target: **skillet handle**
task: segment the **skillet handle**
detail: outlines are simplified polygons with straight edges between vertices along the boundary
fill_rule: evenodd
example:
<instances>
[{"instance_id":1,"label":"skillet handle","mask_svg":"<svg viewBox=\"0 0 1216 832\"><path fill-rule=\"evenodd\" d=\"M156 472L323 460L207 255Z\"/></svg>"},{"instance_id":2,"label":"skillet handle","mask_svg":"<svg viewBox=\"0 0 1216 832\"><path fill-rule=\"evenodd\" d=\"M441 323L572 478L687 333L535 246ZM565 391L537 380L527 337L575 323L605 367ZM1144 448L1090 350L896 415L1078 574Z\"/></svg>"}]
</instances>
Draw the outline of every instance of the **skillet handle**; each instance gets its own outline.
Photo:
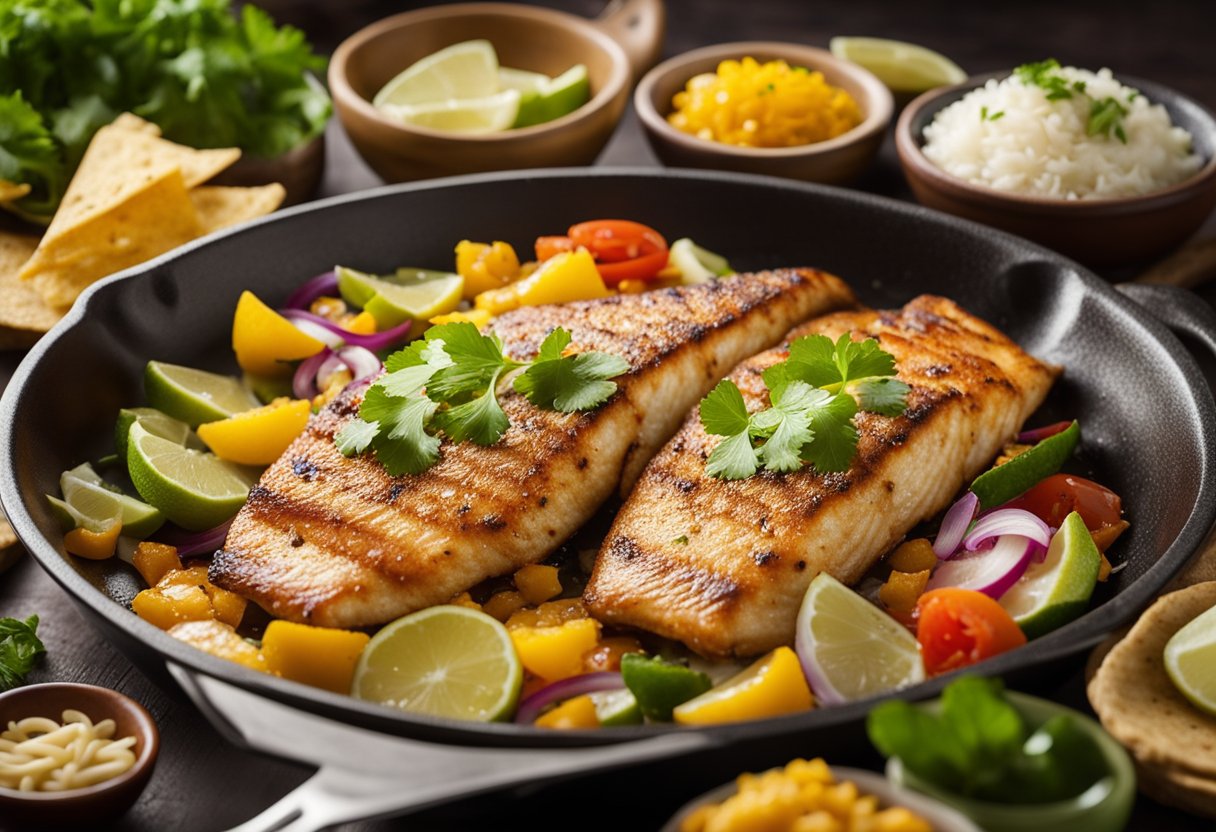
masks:
<instances>
[{"instance_id":1,"label":"skillet handle","mask_svg":"<svg viewBox=\"0 0 1216 832\"><path fill-rule=\"evenodd\" d=\"M613 39L623 48L629 60L633 84L658 62L662 52L666 23L666 12L664 0L612 0L592 24Z\"/></svg>"},{"instance_id":2,"label":"skillet handle","mask_svg":"<svg viewBox=\"0 0 1216 832\"><path fill-rule=\"evenodd\" d=\"M1189 290L1174 286L1158 284L1124 283L1114 287L1126 296L1145 308L1173 331L1190 336L1205 347L1216 358L1216 313L1211 306Z\"/></svg>"},{"instance_id":3,"label":"skillet handle","mask_svg":"<svg viewBox=\"0 0 1216 832\"><path fill-rule=\"evenodd\" d=\"M715 741L703 732L681 731L610 745L562 748L463 746L387 735L306 712L170 662L167 669L212 724L227 739L240 746L318 767L316 774L263 813L229 832L313 832L342 823L394 816L471 796L528 784L540 784L594 771L613 769L708 749Z\"/></svg>"}]
</instances>

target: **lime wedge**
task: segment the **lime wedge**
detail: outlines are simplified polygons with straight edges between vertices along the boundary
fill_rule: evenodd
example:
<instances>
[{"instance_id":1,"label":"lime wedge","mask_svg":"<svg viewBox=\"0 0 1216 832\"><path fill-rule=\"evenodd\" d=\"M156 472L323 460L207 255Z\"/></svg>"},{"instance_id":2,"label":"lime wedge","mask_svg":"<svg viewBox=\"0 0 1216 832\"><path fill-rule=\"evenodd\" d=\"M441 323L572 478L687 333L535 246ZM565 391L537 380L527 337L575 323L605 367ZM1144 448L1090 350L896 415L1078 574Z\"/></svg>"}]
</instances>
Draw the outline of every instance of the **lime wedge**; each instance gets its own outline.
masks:
<instances>
[{"instance_id":1,"label":"lime wedge","mask_svg":"<svg viewBox=\"0 0 1216 832\"><path fill-rule=\"evenodd\" d=\"M249 471L221 460L213 454L191 449L152 434L137 423L131 427L128 442L128 468L131 479L141 497L178 525L192 531L202 531L216 526L234 516L244 503L255 478Z\"/></svg>"},{"instance_id":2,"label":"lime wedge","mask_svg":"<svg viewBox=\"0 0 1216 832\"><path fill-rule=\"evenodd\" d=\"M635 697L643 714L650 719L671 722L674 709L679 705L709 690L712 684L708 675L678 664L669 663L658 657L649 658L639 653L628 653L621 658L621 672L626 686Z\"/></svg>"},{"instance_id":3,"label":"lime wedge","mask_svg":"<svg viewBox=\"0 0 1216 832\"><path fill-rule=\"evenodd\" d=\"M498 90L505 90L511 89L519 91L524 98L541 95L553 80L546 74L500 66L498 72Z\"/></svg>"},{"instance_id":4,"label":"lime wedge","mask_svg":"<svg viewBox=\"0 0 1216 832\"><path fill-rule=\"evenodd\" d=\"M636 699L630 691L626 690L605 691L590 694L600 725L607 727L643 724L643 715Z\"/></svg>"},{"instance_id":5,"label":"lime wedge","mask_svg":"<svg viewBox=\"0 0 1216 832\"><path fill-rule=\"evenodd\" d=\"M82 528L95 533L103 533L112 529L113 524L122 522L120 514L116 509L115 513L109 516L91 516L83 513L61 499L50 495L45 495L56 517L65 531L70 531L77 528Z\"/></svg>"},{"instance_id":6,"label":"lime wedge","mask_svg":"<svg viewBox=\"0 0 1216 832\"><path fill-rule=\"evenodd\" d=\"M471 40L451 45L419 60L390 80L374 97L373 104L378 108L415 105L450 99L465 99L489 96L498 91L498 60L493 45L488 40Z\"/></svg>"},{"instance_id":7,"label":"lime wedge","mask_svg":"<svg viewBox=\"0 0 1216 832\"><path fill-rule=\"evenodd\" d=\"M1079 512L1071 512L1052 539L1044 561L1031 564L1023 575L998 601L1006 609L1029 638L1035 638L1053 630L1075 618L1086 610L1096 584L1101 560L1101 555Z\"/></svg>"},{"instance_id":8,"label":"lime wedge","mask_svg":"<svg viewBox=\"0 0 1216 832\"><path fill-rule=\"evenodd\" d=\"M672 243L669 254L669 263L680 270L682 284L706 283L718 277L733 274L733 270L726 259L697 245L689 238L682 238Z\"/></svg>"},{"instance_id":9,"label":"lime wedge","mask_svg":"<svg viewBox=\"0 0 1216 832\"><path fill-rule=\"evenodd\" d=\"M918 93L941 86L960 83L967 79L967 74L957 65L943 55L921 46L900 41L866 37L833 37L828 45L831 53L837 57L859 65L873 73L893 92Z\"/></svg>"},{"instance_id":10,"label":"lime wedge","mask_svg":"<svg viewBox=\"0 0 1216 832\"><path fill-rule=\"evenodd\" d=\"M407 320L424 321L441 314L453 311L461 302L463 290L463 277L453 274L448 274L436 279L414 284L398 284L385 281L377 281L377 293L365 304L364 309L376 319L377 328L383 330L396 326Z\"/></svg>"},{"instance_id":11,"label":"lime wedge","mask_svg":"<svg viewBox=\"0 0 1216 832\"><path fill-rule=\"evenodd\" d=\"M826 704L880 695L924 680L924 668L916 639L909 631L874 605L826 573L820 573L811 583L803 600L797 621L796 640L799 654L816 698Z\"/></svg>"},{"instance_id":12,"label":"lime wedge","mask_svg":"<svg viewBox=\"0 0 1216 832\"><path fill-rule=\"evenodd\" d=\"M1072 454L1079 443L1081 434L1079 424L1075 421L1064 431L1042 440L1028 450L1008 461L979 475L972 483L970 489L979 498L981 509L986 510L1000 505L1021 495L1047 477L1058 472Z\"/></svg>"},{"instance_id":13,"label":"lime wedge","mask_svg":"<svg viewBox=\"0 0 1216 832\"><path fill-rule=\"evenodd\" d=\"M94 521L94 525L105 525L116 516L122 522L122 534L142 539L152 534L164 523L165 517L158 509L123 493L116 487L104 482L90 465L86 463L61 475L60 480L61 491L65 502L81 515Z\"/></svg>"},{"instance_id":14,"label":"lime wedge","mask_svg":"<svg viewBox=\"0 0 1216 832\"><path fill-rule=\"evenodd\" d=\"M408 125L435 130L472 135L503 131L514 126L520 109L521 94L515 90L505 90L494 94L475 98L453 98L426 103L410 105L384 105L382 111Z\"/></svg>"},{"instance_id":15,"label":"lime wedge","mask_svg":"<svg viewBox=\"0 0 1216 832\"><path fill-rule=\"evenodd\" d=\"M354 696L406 711L447 718L482 721L505 720L513 714L522 684L522 668L510 636L502 623L479 611L459 606L436 606L403 617L382 628L366 646L357 665L351 691Z\"/></svg>"},{"instance_id":16,"label":"lime wedge","mask_svg":"<svg viewBox=\"0 0 1216 832\"><path fill-rule=\"evenodd\" d=\"M150 360L146 368L144 379L145 393L151 407L194 427L205 422L219 420L261 406L256 397L235 378L182 366Z\"/></svg>"},{"instance_id":17,"label":"lime wedge","mask_svg":"<svg viewBox=\"0 0 1216 832\"><path fill-rule=\"evenodd\" d=\"M529 126L554 120L570 113L587 103L590 98L589 76L585 65L577 64L552 80L547 79L535 89L521 91L518 113L512 126L517 128Z\"/></svg>"},{"instance_id":18,"label":"lime wedge","mask_svg":"<svg viewBox=\"0 0 1216 832\"><path fill-rule=\"evenodd\" d=\"M125 463L127 452L127 439L131 426L138 421L149 433L185 446L201 450L206 448L187 423L169 416L157 409L142 408L124 408L120 410L115 430L115 447L118 458Z\"/></svg>"},{"instance_id":19,"label":"lime wedge","mask_svg":"<svg viewBox=\"0 0 1216 832\"><path fill-rule=\"evenodd\" d=\"M1167 643L1163 655L1165 668L1170 678L1179 691L1198 708L1207 713L1216 716L1216 606L1201 614L1177 631Z\"/></svg>"}]
</instances>

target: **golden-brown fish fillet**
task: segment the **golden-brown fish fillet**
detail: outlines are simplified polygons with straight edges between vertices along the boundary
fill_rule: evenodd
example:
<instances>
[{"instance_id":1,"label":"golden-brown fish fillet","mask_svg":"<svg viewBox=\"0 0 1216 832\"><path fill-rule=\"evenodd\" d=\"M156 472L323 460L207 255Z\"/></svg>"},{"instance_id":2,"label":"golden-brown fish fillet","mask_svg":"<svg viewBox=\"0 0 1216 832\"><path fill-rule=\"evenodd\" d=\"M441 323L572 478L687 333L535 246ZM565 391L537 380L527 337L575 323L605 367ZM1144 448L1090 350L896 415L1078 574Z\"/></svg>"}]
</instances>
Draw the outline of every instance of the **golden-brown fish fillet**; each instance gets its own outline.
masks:
<instances>
[{"instance_id":1,"label":"golden-brown fish fillet","mask_svg":"<svg viewBox=\"0 0 1216 832\"><path fill-rule=\"evenodd\" d=\"M485 579L545 558L593 514L618 486L628 490L652 454L674 433L687 411L735 362L778 341L789 327L812 316L855 304L851 291L838 278L811 270L785 270L733 277L707 284L556 306L524 308L502 316L492 323L508 354L521 360L535 355L543 338L559 324L571 332L574 348L619 354L631 364L610 401L594 412L566 414L537 408L511 391L499 399L512 424L498 444L489 447L444 443L441 461L421 475L390 477L373 458L344 458L333 445L332 436L357 410L357 395L346 393L312 419L305 433L265 473L234 522L209 574L216 584L250 598L278 617L326 626L349 627L377 624L446 600Z\"/></svg>"},{"instance_id":2,"label":"golden-brown fish fillet","mask_svg":"<svg viewBox=\"0 0 1216 832\"><path fill-rule=\"evenodd\" d=\"M793 330L786 340L818 332L834 338L850 330L856 339L872 336L897 359L898 377L911 386L906 413L897 418L858 414L859 452L847 472L819 476L810 466L789 474L762 473L746 480L728 481L708 477L704 461L718 441L706 433L694 409L677 435L650 462L605 539L583 599L595 616L606 622L637 627L681 641L698 652L711 657L754 655L793 641L796 616L807 585L820 570L852 584L913 527L941 510L964 483L980 471L1042 401L1059 370L1032 358L999 331L943 298L922 296L896 312L860 311L829 315ZM768 403L761 371L786 357L786 347L777 347L745 361L731 374L752 411Z\"/></svg>"}]
</instances>

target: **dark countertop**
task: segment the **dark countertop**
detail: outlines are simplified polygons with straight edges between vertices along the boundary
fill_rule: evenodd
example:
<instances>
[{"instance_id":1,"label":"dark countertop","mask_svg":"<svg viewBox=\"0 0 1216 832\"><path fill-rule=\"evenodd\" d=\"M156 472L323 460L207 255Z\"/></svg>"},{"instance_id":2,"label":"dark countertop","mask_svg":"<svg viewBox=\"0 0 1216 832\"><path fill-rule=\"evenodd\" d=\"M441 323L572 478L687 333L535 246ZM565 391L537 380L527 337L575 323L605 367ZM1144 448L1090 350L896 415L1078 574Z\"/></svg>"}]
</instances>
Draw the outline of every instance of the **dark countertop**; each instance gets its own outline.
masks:
<instances>
[{"instance_id":1,"label":"dark countertop","mask_svg":"<svg viewBox=\"0 0 1216 832\"><path fill-rule=\"evenodd\" d=\"M833 34L861 34L902 38L943 51L971 72L984 72L1050 56L1088 68L1109 65L1118 73L1147 78L1178 89L1216 110L1216 64L1209 52L1216 41L1216 18L1208 1L1169 0L1152 4L1066 3L1029 0L1015 4L956 4L930 0L915 3L860 0L831 4L794 0L668 0L667 56L713 42L750 39L794 40L824 47ZM29 681L80 681L115 688L143 702L155 716L162 731L162 750L155 774L142 799L113 829L212 832L247 820L303 781L310 772L305 768L239 750L220 739L180 691L157 688L88 625L63 592L27 557L0 578L0 616L41 615L40 633L49 652ZM673 770L666 781L643 792L604 775L518 795L475 799L401 820L349 825L344 830L507 828L562 829L656 829L675 807L716 782L690 782ZM329 49L363 23L420 4L338 0L265 4L281 19L303 25L320 48ZM382 184L356 156L336 123L330 126L330 157L321 195L344 193ZM598 162L604 165L657 165L630 111ZM1212 825L1141 798L1129 829L1200 830ZM907 198L889 141L875 170L859 185L867 191ZM1075 671L1044 693L1083 708L1082 656L1077 658ZM550 2L541 3L592 16L602 7L601 1ZM6 381L19 356L0 352L0 386ZM1211 219L1204 232L1216 229Z\"/></svg>"}]
</instances>

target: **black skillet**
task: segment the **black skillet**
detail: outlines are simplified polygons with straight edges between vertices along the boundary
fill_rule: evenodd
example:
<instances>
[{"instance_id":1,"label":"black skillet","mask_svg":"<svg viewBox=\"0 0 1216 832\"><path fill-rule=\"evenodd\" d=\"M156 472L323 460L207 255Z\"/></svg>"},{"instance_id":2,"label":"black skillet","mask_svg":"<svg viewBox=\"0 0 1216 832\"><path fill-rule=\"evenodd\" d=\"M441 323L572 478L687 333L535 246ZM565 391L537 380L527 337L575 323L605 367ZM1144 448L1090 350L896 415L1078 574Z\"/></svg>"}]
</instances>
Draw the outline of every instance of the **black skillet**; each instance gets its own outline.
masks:
<instances>
[{"instance_id":1,"label":"black skillet","mask_svg":"<svg viewBox=\"0 0 1216 832\"><path fill-rule=\"evenodd\" d=\"M132 570L116 561L93 563L64 556L58 524L41 495L55 492L60 471L109 452L116 409L142 402L141 371L149 358L232 372L229 328L238 294L247 287L274 304L305 279L339 262L376 272L407 264L441 269L451 262L453 245L462 238L506 240L526 251L533 239L591 217L628 217L657 227L671 239L686 236L725 254L739 270L792 265L814 265L841 275L873 306L896 306L923 292L946 294L1007 332L1028 351L1067 368L1036 422L1078 417L1084 426L1084 463L1099 480L1121 493L1133 526L1113 552L1123 567L1099 591L1088 614L1042 639L983 664L980 671L1034 681L1135 615L1200 546L1216 514L1216 407L1194 360L1156 315L1216 352L1216 318L1193 294L1163 287L1130 287L1134 302L1073 262L1023 240L918 207L852 192L779 180L715 173L580 169L477 176L388 188L303 206L190 246L97 285L24 360L0 400L0 497L21 540L101 630L144 671L163 680L166 664L215 720L235 736L257 744L231 711L271 700L341 723L440 745L534 749L631 743L600 762L586 752L563 751L538 777L631 763L630 746L643 758L699 753L695 765L746 759L745 749L763 748L768 756L820 753L849 756L850 730L873 704L865 701L782 718L693 731L650 727L593 732L548 732L506 724L479 725L422 718L249 671L188 647L134 616L125 605L140 587ZM450 784L401 808L521 781L496 762L494 776L460 788ZM897 695L921 699L941 690L939 678Z\"/></svg>"}]
</instances>

